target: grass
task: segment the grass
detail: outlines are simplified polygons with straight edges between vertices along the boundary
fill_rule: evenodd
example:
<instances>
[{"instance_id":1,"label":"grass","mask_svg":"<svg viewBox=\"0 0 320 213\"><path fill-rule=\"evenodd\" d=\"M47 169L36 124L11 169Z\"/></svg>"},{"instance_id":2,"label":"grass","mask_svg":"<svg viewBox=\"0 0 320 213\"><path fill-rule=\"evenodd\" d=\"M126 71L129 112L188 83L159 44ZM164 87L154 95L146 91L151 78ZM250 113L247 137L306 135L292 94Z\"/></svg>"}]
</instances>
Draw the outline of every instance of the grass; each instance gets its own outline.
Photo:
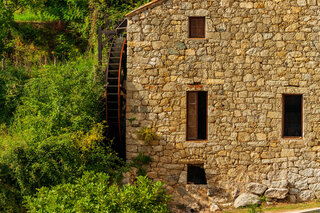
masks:
<instances>
[{"instance_id":1,"label":"grass","mask_svg":"<svg viewBox=\"0 0 320 213\"><path fill-rule=\"evenodd\" d=\"M320 207L320 202L314 201L313 202L299 203L296 204L280 203L276 205L267 205L263 204L262 209L263 212L273 213L277 213L290 211L297 210L310 209ZM243 209L227 209L222 212L226 213L247 213L249 212L249 208L245 208Z\"/></svg>"},{"instance_id":2,"label":"grass","mask_svg":"<svg viewBox=\"0 0 320 213\"><path fill-rule=\"evenodd\" d=\"M32 21L43 22L58 21L59 19L53 16L47 15L48 14L43 14L39 12L33 12L30 10L24 10L22 11L16 11L14 14L14 20L17 21L25 22Z\"/></svg>"}]
</instances>

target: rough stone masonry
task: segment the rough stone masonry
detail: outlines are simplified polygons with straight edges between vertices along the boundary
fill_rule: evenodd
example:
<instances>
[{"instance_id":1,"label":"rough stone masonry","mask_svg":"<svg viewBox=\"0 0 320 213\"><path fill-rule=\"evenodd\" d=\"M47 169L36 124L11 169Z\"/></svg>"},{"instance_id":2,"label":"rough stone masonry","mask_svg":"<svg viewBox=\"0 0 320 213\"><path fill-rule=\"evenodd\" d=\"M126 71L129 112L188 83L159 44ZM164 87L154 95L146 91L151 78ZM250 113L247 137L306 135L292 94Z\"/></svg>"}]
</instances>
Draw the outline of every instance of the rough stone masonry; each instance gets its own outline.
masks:
<instances>
[{"instance_id":1,"label":"rough stone masonry","mask_svg":"<svg viewBox=\"0 0 320 213\"><path fill-rule=\"evenodd\" d=\"M270 189L289 190L285 198L292 202L309 200L320 197L320 71L320 0L164 0L132 13L128 14L127 103L127 155L128 161L141 153L151 156L153 160L148 169L148 175L154 179L164 181L168 190L176 201L187 205L192 204L196 208L214 203L221 204L231 202L241 193L246 191L246 186L252 182L263 184ZM187 114L187 91L207 91L208 114L207 116L208 130L207 140L188 141L186 136ZM301 94L303 101L302 137L283 137L283 94ZM207 181L206 185L187 184L187 166L203 164ZM197 39L189 38L189 17L205 17L205 38ZM151 127L160 138L149 145L138 139L137 131L143 127Z\"/></svg>"}]
</instances>

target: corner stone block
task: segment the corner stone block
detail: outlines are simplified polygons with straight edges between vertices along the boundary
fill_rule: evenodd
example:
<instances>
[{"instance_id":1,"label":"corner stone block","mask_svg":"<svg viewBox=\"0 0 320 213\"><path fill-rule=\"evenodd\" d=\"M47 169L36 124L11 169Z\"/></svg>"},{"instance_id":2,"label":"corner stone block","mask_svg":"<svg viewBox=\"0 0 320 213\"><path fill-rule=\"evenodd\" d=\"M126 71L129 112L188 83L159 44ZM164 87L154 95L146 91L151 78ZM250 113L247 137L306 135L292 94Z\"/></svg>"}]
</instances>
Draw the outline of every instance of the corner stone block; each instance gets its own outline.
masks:
<instances>
[{"instance_id":1,"label":"corner stone block","mask_svg":"<svg viewBox=\"0 0 320 213\"><path fill-rule=\"evenodd\" d=\"M179 177L178 183L183 184L187 184L187 172L186 171L182 171Z\"/></svg>"}]
</instances>

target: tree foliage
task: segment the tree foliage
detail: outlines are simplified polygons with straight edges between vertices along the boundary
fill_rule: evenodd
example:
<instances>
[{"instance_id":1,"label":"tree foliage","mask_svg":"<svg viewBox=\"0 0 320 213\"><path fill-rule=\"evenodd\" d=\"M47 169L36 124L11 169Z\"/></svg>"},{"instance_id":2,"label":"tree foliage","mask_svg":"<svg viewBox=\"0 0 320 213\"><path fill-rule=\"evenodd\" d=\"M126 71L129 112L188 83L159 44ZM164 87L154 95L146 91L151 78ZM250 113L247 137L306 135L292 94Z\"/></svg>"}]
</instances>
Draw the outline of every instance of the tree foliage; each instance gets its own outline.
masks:
<instances>
[{"instance_id":1,"label":"tree foliage","mask_svg":"<svg viewBox=\"0 0 320 213\"><path fill-rule=\"evenodd\" d=\"M11 32L13 21L13 8L11 4L5 4L5 2L1 0L0 3L0 47L0 57L7 51L8 51L9 46L6 44L8 43L10 38L11 38Z\"/></svg>"},{"instance_id":2,"label":"tree foliage","mask_svg":"<svg viewBox=\"0 0 320 213\"><path fill-rule=\"evenodd\" d=\"M90 129L92 125L102 120L103 111L104 107L98 104L103 97L104 88L102 83L95 82L94 78L93 65L92 61L83 59L79 59L59 66L47 66L40 70L34 71L33 76L24 86L23 96L21 98L21 103L17 108L15 115L13 126L14 133L21 133L25 138L33 143L39 142L51 136L55 136L64 133L78 131L84 131Z\"/></svg>"},{"instance_id":3,"label":"tree foliage","mask_svg":"<svg viewBox=\"0 0 320 213\"><path fill-rule=\"evenodd\" d=\"M123 19L125 14L139 6L151 0L58 0L0 0L0 25L1 29L0 36L0 57L5 53L7 58L9 56L13 60L17 42L11 41L19 38L24 45L35 43L37 49L46 49L48 55L54 52L60 59L64 57L72 57L77 56L82 52L87 51L95 52L97 49L97 31L99 27L106 27L113 28L119 21ZM41 47L43 42L38 43L44 33L39 31L36 26L33 29L31 39L27 39L26 35L30 34L30 30L20 24L14 23L14 15L25 12L30 15L33 22L35 17L50 17L50 20L58 20L57 24L54 28L62 30L53 38L48 38L53 47L47 44L45 48ZM106 15L111 22L109 26L104 26L106 19ZM67 54L74 49L79 49L78 54ZM29 61L29 58L25 58L24 61ZM30 12L37 15L33 17ZM54 23L49 22L46 24L51 25ZM24 16L24 21L28 20Z\"/></svg>"}]
</instances>

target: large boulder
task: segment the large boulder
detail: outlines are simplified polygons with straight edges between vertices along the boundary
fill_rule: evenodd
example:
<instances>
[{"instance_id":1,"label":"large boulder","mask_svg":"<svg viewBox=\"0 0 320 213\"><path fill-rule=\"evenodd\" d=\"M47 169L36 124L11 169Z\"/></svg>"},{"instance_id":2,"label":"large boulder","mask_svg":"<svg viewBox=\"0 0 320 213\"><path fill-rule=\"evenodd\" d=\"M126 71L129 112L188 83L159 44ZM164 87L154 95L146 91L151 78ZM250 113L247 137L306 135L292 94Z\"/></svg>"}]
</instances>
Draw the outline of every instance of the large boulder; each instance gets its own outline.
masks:
<instances>
[{"instance_id":1,"label":"large boulder","mask_svg":"<svg viewBox=\"0 0 320 213\"><path fill-rule=\"evenodd\" d=\"M265 192L265 196L270 199L284 199L287 195L289 191L288 189L282 188L270 188Z\"/></svg>"},{"instance_id":2,"label":"large boulder","mask_svg":"<svg viewBox=\"0 0 320 213\"><path fill-rule=\"evenodd\" d=\"M268 187L265 185L257 183L249 183L247 186L246 191L247 189L247 192L259 195L261 195L266 191Z\"/></svg>"},{"instance_id":3,"label":"large boulder","mask_svg":"<svg viewBox=\"0 0 320 213\"><path fill-rule=\"evenodd\" d=\"M236 208L243 207L251 205L259 204L260 202L259 197L256 195L249 193L243 193L238 197L237 197L234 203L234 207Z\"/></svg>"}]
</instances>

